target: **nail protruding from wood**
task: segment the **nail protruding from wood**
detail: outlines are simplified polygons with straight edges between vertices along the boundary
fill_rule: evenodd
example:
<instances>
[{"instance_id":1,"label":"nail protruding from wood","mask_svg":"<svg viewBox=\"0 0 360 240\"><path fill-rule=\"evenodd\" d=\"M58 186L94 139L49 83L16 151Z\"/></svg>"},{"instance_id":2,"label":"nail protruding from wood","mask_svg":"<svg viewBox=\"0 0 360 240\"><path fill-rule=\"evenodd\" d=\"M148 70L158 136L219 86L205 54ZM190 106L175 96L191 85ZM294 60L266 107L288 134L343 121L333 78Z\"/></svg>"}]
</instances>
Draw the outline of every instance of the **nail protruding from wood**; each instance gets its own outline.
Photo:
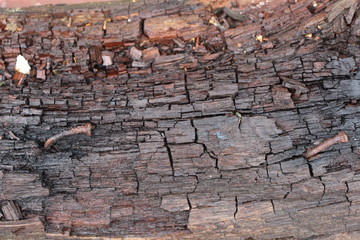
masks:
<instances>
[{"instance_id":1,"label":"nail protruding from wood","mask_svg":"<svg viewBox=\"0 0 360 240\"><path fill-rule=\"evenodd\" d=\"M64 137L74 135L80 134L84 134L88 136L92 136L92 129L95 127L90 123L86 123L85 125L72 128L47 139L44 145L44 148L49 149L53 143Z\"/></svg>"},{"instance_id":2,"label":"nail protruding from wood","mask_svg":"<svg viewBox=\"0 0 360 240\"><path fill-rule=\"evenodd\" d=\"M15 83L17 87L22 85L22 84L24 81L26 77L26 75L22 73L19 72L15 72L14 77L13 75L13 80L17 83Z\"/></svg>"},{"instance_id":3,"label":"nail protruding from wood","mask_svg":"<svg viewBox=\"0 0 360 240\"><path fill-rule=\"evenodd\" d=\"M325 140L315 147L308 149L303 155L304 157L309 159L310 158L323 151L327 148L335 144L340 143L344 143L348 142L348 138L347 134L343 131L340 131L338 134L331 138Z\"/></svg>"}]
</instances>

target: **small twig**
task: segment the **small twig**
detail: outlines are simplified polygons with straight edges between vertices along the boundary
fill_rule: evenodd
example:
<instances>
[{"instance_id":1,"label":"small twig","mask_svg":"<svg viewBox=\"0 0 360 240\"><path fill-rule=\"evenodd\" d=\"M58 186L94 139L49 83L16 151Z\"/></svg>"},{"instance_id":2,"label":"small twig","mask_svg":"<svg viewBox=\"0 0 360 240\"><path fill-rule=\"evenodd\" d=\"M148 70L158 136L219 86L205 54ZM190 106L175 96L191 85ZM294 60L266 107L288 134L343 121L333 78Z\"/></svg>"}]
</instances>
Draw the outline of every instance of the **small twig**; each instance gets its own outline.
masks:
<instances>
[{"instance_id":1,"label":"small twig","mask_svg":"<svg viewBox=\"0 0 360 240\"><path fill-rule=\"evenodd\" d=\"M344 131L340 131L338 134L331 138L325 140L321 142L318 146L309 149L302 155L306 158L310 158L313 156L314 156L320 152L324 151L327 148L337 143L344 143L348 142L348 137Z\"/></svg>"},{"instance_id":2,"label":"small twig","mask_svg":"<svg viewBox=\"0 0 360 240\"><path fill-rule=\"evenodd\" d=\"M92 136L92 132L91 132L94 127L91 123L86 123L85 125L72 128L47 139L44 145L45 149L49 149L53 143L62 138L68 136L79 134L84 134L88 136Z\"/></svg>"}]
</instances>

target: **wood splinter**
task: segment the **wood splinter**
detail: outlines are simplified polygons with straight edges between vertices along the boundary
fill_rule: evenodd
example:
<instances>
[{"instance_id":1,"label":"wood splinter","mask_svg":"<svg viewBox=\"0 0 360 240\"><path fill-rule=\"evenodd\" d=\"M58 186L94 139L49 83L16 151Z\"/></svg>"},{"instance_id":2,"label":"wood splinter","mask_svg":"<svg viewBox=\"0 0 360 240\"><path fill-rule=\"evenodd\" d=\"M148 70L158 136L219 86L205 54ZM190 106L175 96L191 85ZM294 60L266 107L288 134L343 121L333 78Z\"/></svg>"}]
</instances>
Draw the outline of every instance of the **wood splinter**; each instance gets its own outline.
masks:
<instances>
[{"instance_id":1,"label":"wood splinter","mask_svg":"<svg viewBox=\"0 0 360 240\"><path fill-rule=\"evenodd\" d=\"M88 136L92 136L92 132L91 132L94 127L91 123L86 123L85 125L72 128L68 130L62 132L46 140L44 147L47 149L49 149L53 143L60 139L65 137L68 136L79 134L84 134Z\"/></svg>"},{"instance_id":2,"label":"wood splinter","mask_svg":"<svg viewBox=\"0 0 360 240\"><path fill-rule=\"evenodd\" d=\"M323 151L327 148L335 144L340 143L344 143L348 142L348 137L344 131L340 131L338 134L331 138L325 140L315 147L309 149L305 152L303 156L308 159Z\"/></svg>"}]
</instances>

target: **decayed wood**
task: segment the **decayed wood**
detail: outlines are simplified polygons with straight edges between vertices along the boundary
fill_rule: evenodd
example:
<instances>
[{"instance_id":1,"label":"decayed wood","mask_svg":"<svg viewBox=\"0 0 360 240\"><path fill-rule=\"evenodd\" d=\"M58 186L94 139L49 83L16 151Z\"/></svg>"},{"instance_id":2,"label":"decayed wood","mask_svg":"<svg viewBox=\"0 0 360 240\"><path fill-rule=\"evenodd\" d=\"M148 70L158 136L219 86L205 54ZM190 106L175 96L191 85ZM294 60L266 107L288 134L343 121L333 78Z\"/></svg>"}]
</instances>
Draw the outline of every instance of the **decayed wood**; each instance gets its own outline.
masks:
<instances>
[{"instance_id":1,"label":"decayed wood","mask_svg":"<svg viewBox=\"0 0 360 240\"><path fill-rule=\"evenodd\" d=\"M282 85L286 88L290 89L294 91L293 96L294 100L296 100L300 99L301 95L301 94L305 94L309 92L308 88L302 83L298 81L296 81L286 77L282 77L283 83Z\"/></svg>"},{"instance_id":2,"label":"decayed wood","mask_svg":"<svg viewBox=\"0 0 360 240\"><path fill-rule=\"evenodd\" d=\"M359 48L360 28L359 4L355 0L245 1L235 5L229 1L217 2L210 6L196 2L160 1L140 1L128 3L95 4L75 7L57 6L8 11L2 9L0 16L0 194L1 206L18 205L3 209L0 215L0 239L15 239L141 238L150 239L359 239L360 222L358 211L360 204L359 158L360 150L359 132L360 54ZM32 68L20 88L13 81L16 57L20 54L27 58ZM58 141L52 151L47 150L55 139L78 131L68 132L69 126L81 126L92 123L86 132L91 138L81 134ZM332 136L345 131L348 138L340 144L334 144Z\"/></svg>"},{"instance_id":3,"label":"decayed wood","mask_svg":"<svg viewBox=\"0 0 360 240\"><path fill-rule=\"evenodd\" d=\"M4 239L24 239L24 237L22 236L26 236L32 239L45 239L45 235L44 226L40 219L37 217L33 217L25 220L9 221L0 221L0 237L4 237Z\"/></svg>"},{"instance_id":4,"label":"decayed wood","mask_svg":"<svg viewBox=\"0 0 360 240\"><path fill-rule=\"evenodd\" d=\"M21 219L22 217L21 211L17 203L13 201L6 201L2 203L2 205L1 209L3 214L5 218L5 220L8 220L13 221Z\"/></svg>"},{"instance_id":5,"label":"decayed wood","mask_svg":"<svg viewBox=\"0 0 360 240\"><path fill-rule=\"evenodd\" d=\"M176 16L172 17L166 16L162 16L148 19L145 21L144 32L150 39L172 39L178 37L188 40L197 36L201 34L201 32L205 31L206 27L203 23L202 19L195 15L188 16Z\"/></svg>"},{"instance_id":6,"label":"decayed wood","mask_svg":"<svg viewBox=\"0 0 360 240\"><path fill-rule=\"evenodd\" d=\"M37 197L46 196L49 194L49 190L45 187L43 187L40 179L39 174L28 173L22 172L15 172L3 171L3 175L0 179L0 200L15 199L24 199L33 197Z\"/></svg>"}]
</instances>

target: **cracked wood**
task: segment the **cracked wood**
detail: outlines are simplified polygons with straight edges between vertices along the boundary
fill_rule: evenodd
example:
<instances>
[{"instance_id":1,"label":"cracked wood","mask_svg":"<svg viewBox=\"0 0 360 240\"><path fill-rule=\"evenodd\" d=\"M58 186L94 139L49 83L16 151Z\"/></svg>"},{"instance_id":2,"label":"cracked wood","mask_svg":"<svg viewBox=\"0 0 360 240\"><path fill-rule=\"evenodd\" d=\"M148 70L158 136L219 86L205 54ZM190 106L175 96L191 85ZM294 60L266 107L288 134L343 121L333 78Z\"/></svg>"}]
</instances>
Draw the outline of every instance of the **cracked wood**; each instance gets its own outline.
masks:
<instances>
[{"instance_id":1,"label":"cracked wood","mask_svg":"<svg viewBox=\"0 0 360 240\"><path fill-rule=\"evenodd\" d=\"M126 3L96 4L83 7L52 6L10 12L1 8L0 35L0 200L4 202L15 201L21 211L22 219L10 221L0 217L0 238L70 239L80 237L106 238L111 237L205 239L269 239L282 238L295 239L360 238L359 206L360 186L359 176L360 130L360 97L359 4L354 0L323 0L320 8L307 8L314 2L309 0L300 1L274 0L263 5L257 0L252 6L241 3L236 9L227 1L223 2L225 9L243 12L241 21L220 12L211 12L207 6L198 2L170 1L164 2L153 1ZM94 124L93 136L76 135L56 142L48 152L43 147L45 140L74 126L80 126L86 123ZM347 132L348 142L332 145L312 160L302 157L307 149L341 131ZM20 53L28 60L32 69L21 86L17 87L13 79L16 58ZM217 18L223 32L208 22L212 17ZM7 30L5 23L17 25L16 31ZM235 113L242 115L241 125ZM260 34L263 42L255 40Z\"/></svg>"}]
</instances>

